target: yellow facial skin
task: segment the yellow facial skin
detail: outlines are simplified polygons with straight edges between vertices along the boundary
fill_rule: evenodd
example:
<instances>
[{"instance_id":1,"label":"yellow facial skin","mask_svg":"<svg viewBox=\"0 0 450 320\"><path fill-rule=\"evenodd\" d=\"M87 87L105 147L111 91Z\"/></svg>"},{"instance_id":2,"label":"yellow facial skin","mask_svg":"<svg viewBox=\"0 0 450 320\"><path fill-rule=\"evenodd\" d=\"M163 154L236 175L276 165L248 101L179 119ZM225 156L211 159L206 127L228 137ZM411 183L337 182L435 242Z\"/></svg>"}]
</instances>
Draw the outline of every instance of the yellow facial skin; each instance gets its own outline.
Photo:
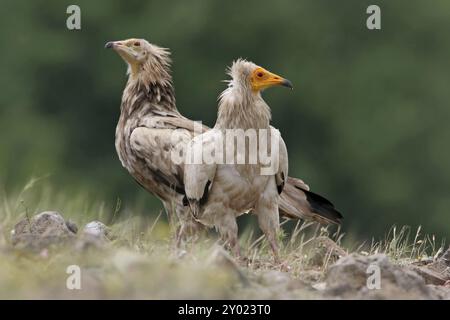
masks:
<instances>
[{"instance_id":1,"label":"yellow facial skin","mask_svg":"<svg viewBox=\"0 0 450 320\"><path fill-rule=\"evenodd\" d=\"M259 67L253 71L250 81L251 81L252 90L257 92L265 89L272 86L278 85L287 87L293 89L292 83L288 80L268 71L261 67Z\"/></svg>"},{"instance_id":2,"label":"yellow facial skin","mask_svg":"<svg viewBox=\"0 0 450 320\"><path fill-rule=\"evenodd\" d=\"M105 46L105 48L111 48L114 50L130 65L132 73L138 70L140 64L146 56L147 52L143 48L143 44L141 40L132 38L133 39L129 39L121 41L116 41L108 42Z\"/></svg>"}]
</instances>

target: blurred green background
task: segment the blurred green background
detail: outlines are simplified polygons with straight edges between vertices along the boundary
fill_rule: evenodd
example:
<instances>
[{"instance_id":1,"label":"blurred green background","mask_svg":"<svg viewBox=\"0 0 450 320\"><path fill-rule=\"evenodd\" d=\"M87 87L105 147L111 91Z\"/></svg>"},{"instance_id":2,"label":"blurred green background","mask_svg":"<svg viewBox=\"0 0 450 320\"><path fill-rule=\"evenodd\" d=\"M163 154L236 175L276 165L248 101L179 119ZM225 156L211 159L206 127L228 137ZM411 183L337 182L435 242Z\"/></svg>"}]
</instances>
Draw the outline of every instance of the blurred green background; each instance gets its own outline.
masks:
<instances>
[{"instance_id":1,"label":"blurred green background","mask_svg":"<svg viewBox=\"0 0 450 320\"><path fill-rule=\"evenodd\" d=\"M116 54L103 48L105 41L141 37L172 50L174 78L178 107L185 116L213 125L216 114L218 94L225 88L225 67L238 57L247 58L291 80L296 88L293 92L279 88L267 91L263 96L272 108L274 125L280 129L287 143L290 156L290 175L304 178L315 191L329 197L345 215L344 230L362 239L383 235L393 224L414 226L423 225L425 232L446 236L450 227L450 147L449 105L450 95L450 4L449 0L422 1L367 1L363 0L327 1L322 0L268 1L9 1L2 0L0 40L0 184L7 194L23 187L31 177L42 177L57 190L74 194L82 190L97 199L104 199L112 209L118 197L125 207L141 203L143 214L158 213L160 203L137 186L120 164L114 148L114 137L122 91L126 80L124 64ZM366 7L377 3L382 9L382 31L371 31L366 28ZM69 31L66 27L66 7L77 3L81 8L81 31Z\"/></svg>"}]
</instances>

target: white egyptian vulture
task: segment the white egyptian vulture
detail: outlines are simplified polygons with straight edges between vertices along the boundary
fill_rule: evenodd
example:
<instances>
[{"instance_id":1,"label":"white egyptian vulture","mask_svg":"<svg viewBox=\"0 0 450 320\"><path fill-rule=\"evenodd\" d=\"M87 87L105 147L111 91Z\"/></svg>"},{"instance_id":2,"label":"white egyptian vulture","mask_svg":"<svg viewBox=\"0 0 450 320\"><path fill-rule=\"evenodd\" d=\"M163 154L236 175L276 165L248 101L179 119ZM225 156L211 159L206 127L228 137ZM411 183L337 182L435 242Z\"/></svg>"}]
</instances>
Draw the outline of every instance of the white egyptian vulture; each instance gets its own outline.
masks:
<instances>
[{"instance_id":1,"label":"white egyptian vulture","mask_svg":"<svg viewBox=\"0 0 450 320\"><path fill-rule=\"evenodd\" d=\"M237 216L250 211L257 215L259 226L266 236L275 255L278 255L277 234L279 227L279 195L283 190L288 174L288 157L285 144L278 131L270 126L271 114L270 108L261 96L261 91L272 86L280 85L292 88L291 82L248 61L240 59L235 61L229 70L231 78L227 89L220 95L218 116L214 128L196 137L190 142L188 157L186 161L184 179L186 195L196 219L203 224L215 227L225 242L239 255ZM204 157L195 163L193 156L203 153ZM272 164L266 160L273 160Z\"/></svg>"}]
</instances>

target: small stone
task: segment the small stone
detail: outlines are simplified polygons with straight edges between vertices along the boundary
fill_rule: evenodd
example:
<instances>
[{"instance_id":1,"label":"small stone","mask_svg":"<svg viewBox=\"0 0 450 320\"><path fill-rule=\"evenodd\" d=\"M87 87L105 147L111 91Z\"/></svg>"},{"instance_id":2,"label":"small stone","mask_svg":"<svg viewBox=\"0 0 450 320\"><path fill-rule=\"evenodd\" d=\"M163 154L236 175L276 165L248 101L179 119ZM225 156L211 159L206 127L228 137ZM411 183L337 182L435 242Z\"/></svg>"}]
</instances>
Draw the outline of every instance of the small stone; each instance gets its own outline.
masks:
<instances>
[{"instance_id":1,"label":"small stone","mask_svg":"<svg viewBox=\"0 0 450 320\"><path fill-rule=\"evenodd\" d=\"M85 225L83 229L83 234L100 238L109 239L110 234L110 230L109 229L106 225L101 222L97 221L92 221Z\"/></svg>"},{"instance_id":2,"label":"small stone","mask_svg":"<svg viewBox=\"0 0 450 320\"><path fill-rule=\"evenodd\" d=\"M77 242L75 248L80 251L83 251L90 248L102 249L112 240L112 236L110 230L106 225L101 222L97 221L92 221L85 225Z\"/></svg>"}]
</instances>

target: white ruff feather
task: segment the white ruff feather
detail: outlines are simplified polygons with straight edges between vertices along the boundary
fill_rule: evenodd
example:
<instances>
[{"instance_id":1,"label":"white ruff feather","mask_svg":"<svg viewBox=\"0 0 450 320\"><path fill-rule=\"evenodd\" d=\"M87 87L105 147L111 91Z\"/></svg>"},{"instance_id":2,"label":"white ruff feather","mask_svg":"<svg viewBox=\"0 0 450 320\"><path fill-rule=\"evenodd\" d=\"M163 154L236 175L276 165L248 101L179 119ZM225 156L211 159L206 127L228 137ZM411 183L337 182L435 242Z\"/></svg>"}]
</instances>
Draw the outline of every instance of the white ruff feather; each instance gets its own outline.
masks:
<instances>
[{"instance_id":1,"label":"white ruff feather","mask_svg":"<svg viewBox=\"0 0 450 320\"><path fill-rule=\"evenodd\" d=\"M222 129L237 129L235 128L246 129L253 128L255 129L268 128L271 118L271 113L270 108L263 99L259 91L253 91L250 86L250 78L251 74L258 66L251 62L241 59L237 59L232 65L227 72L232 78L228 83L228 88L223 91L219 97L219 105L218 116L215 127Z\"/></svg>"}]
</instances>

